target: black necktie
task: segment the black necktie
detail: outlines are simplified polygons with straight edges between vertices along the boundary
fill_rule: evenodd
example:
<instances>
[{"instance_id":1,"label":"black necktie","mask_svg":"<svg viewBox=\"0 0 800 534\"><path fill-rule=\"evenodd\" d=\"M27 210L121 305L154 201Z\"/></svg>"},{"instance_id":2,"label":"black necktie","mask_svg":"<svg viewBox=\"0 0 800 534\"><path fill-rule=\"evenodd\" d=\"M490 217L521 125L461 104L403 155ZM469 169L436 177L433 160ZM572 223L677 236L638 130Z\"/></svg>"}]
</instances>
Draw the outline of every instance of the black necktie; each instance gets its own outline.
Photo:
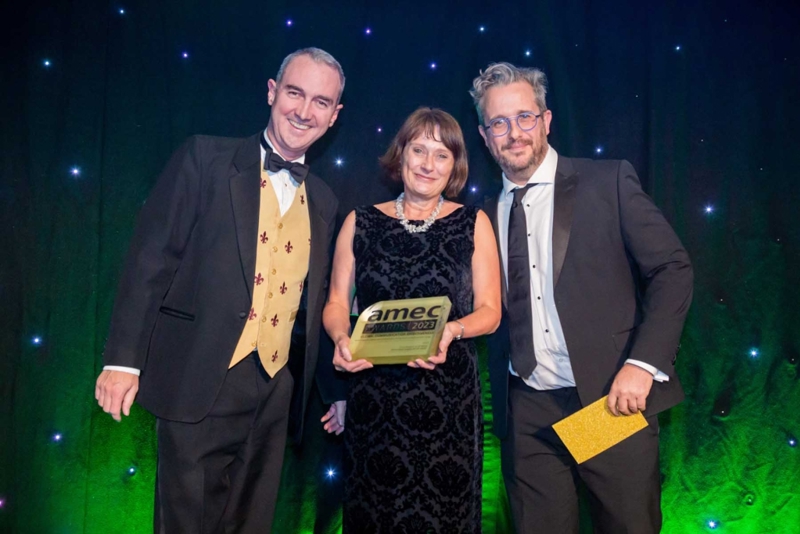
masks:
<instances>
[{"instance_id":1,"label":"black necktie","mask_svg":"<svg viewBox=\"0 0 800 534\"><path fill-rule=\"evenodd\" d=\"M535 184L528 184L524 187L513 189L514 199L510 212L507 249L507 281L508 285L507 304L510 332L511 362L514 370L523 378L529 378L536 366L533 342L530 279L530 262L528 253L527 222L522 200L528 189Z\"/></svg>"},{"instance_id":2,"label":"black necktie","mask_svg":"<svg viewBox=\"0 0 800 534\"><path fill-rule=\"evenodd\" d=\"M295 162L288 162L270 148L266 141L264 134L262 132L261 141L261 146L265 149L266 153L264 164L264 170L272 172L278 172L283 169L288 170L290 174L295 180L299 184L303 182L309 172L309 168L307 165Z\"/></svg>"}]
</instances>

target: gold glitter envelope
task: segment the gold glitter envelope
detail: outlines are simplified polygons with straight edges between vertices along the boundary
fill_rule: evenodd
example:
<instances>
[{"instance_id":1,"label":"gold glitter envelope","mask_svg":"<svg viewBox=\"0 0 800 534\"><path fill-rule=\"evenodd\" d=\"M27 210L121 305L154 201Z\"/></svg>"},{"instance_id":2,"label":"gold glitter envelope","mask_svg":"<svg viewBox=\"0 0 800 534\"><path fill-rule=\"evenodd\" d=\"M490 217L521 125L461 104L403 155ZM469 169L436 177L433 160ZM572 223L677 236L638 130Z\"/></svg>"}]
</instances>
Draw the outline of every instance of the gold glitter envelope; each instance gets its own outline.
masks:
<instances>
[{"instance_id":1,"label":"gold glitter envelope","mask_svg":"<svg viewBox=\"0 0 800 534\"><path fill-rule=\"evenodd\" d=\"M649 425L641 412L628 416L614 416L607 407L607 396L600 399L570 416L554 424L553 427L576 461L580 464L615 445Z\"/></svg>"}]
</instances>

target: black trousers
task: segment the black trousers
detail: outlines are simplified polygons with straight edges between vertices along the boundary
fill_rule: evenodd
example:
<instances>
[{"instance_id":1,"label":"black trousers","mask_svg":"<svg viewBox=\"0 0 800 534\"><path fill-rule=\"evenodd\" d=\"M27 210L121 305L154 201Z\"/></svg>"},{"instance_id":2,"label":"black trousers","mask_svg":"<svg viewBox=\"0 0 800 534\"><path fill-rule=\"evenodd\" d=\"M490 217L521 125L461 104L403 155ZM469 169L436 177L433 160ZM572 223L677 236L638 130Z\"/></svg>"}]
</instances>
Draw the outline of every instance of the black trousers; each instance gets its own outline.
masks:
<instances>
[{"instance_id":1,"label":"black trousers","mask_svg":"<svg viewBox=\"0 0 800 534\"><path fill-rule=\"evenodd\" d=\"M287 366L272 378L265 372L256 355L252 354L229 370L218 397L209 414L200 422L191 424L157 419L158 460L154 531L159 534L269 533L271 528L281 475L293 381Z\"/></svg>"},{"instance_id":2,"label":"black trousers","mask_svg":"<svg viewBox=\"0 0 800 534\"><path fill-rule=\"evenodd\" d=\"M502 468L516 530L520 534L577 534L579 530L578 484L581 480L588 491L591 516L595 533L618 534L652 534L660 531L662 520L660 505L660 485L657 416L648 418L649 426L620 443L580 465L576 463L553 429L551 425L582 408L575 388L539 391L529 387L519 378L511 376L509 386L509 434L501 443Z\"/></svg>"}]
</instances>

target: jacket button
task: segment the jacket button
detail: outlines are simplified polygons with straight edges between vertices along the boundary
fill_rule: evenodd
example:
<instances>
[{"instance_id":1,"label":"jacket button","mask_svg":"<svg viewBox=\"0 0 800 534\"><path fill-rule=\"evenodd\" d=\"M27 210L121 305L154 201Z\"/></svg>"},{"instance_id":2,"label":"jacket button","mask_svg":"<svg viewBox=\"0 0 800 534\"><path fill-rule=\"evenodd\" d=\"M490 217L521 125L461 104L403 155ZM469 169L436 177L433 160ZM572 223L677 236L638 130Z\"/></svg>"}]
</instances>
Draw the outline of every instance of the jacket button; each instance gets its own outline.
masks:
<instances>
[{"instance_id":1,"label":"jacket button","mask_svg":"<svg viewBox=\"0 0 800 534\"><path fill-rule=\"evenodd\" d=\"M248 316L247 312L239 312L239 317L243 319Z\"/></svg>"}]
</instances>

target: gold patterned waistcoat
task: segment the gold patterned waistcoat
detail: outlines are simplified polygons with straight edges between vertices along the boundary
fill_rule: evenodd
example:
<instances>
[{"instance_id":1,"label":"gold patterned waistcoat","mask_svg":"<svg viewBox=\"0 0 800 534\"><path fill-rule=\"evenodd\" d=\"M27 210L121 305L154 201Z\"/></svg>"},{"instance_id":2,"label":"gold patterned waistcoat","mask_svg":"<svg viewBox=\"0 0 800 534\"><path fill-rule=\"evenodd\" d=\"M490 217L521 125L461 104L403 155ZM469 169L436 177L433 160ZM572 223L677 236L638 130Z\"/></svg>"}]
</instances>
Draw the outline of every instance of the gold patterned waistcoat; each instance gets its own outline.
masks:
<instances>
[{"instance_id":1,"label":"gold patterned waistcoat","mask_svg":"<svg viewBox=\"0 0 800 534\"><path fill-rule=\"evenodd\" d=\"M274 376L288 361L291 334L299 306L310 255L310 225L305 182L299 186L292 204L285 214L281 216L279 203L266 171L262 170L256 263L251 310L229 366L233 367L253 351L257 349L262 364L270 376Z\"/></svg>"}]
</instances>

